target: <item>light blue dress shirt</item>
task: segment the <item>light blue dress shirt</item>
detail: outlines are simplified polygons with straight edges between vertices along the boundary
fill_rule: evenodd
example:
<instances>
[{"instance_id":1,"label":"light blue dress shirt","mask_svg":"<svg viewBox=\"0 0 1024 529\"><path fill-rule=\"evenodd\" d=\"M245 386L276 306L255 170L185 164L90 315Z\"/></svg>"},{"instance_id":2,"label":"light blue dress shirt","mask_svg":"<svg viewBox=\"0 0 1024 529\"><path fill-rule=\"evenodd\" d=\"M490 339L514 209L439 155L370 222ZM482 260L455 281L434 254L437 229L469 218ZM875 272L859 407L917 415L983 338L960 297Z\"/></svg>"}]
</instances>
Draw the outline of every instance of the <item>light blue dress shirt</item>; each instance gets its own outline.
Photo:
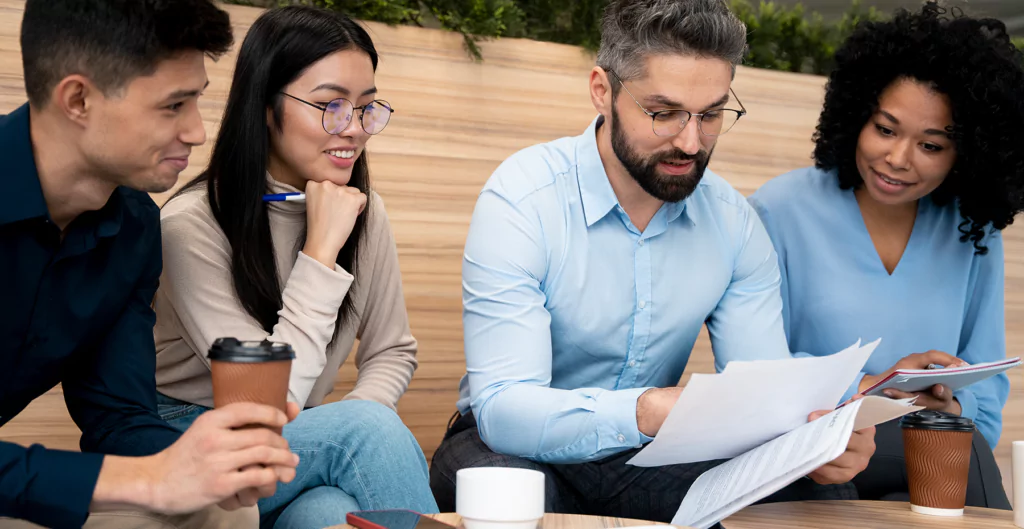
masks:
<instances>
[{"instance_id":1,"label":"light blue dress shirt","mask_svg":"<svg viewBox=\"0 0 1024 529\"><path fill-rule=\"evenodd\" d=\"M960 242L961 217L956 205L938 206L927 197L921 200L910 240L892 276L886 271L867 231L852 190L840 190L836 174L807 167L772 179L750 197L771 237L780 260L786 332L791 349L821 356L833 353L861 338L869 342L881 337L881 342L865 366L865 373L875 375L885 371L906 355L935 349L955 355L969 363L994 361L1006 358L1004 315L1004 258L1001 234L994 230L983 239L988 255L977 255L971 242ZM1001 434L1001 411L1008 397L1009 379L1004 373L953 393L963 407L962 415L972 419L993 449ZM854 394L863 372L845 396Z\"/></svg>"},{"instance_id":2,"label":"light blue dress shirt","mask_svg":"<svg viewBox=\"0 0 1024 529\"><path fill-rule=\"evenodd\" d=\"M650 441L636 427L636 399L649 388L676 386L702 326L707 323L719 371L730 361L789 357L782 325L779 269L771 243L757 215L742 195L709 170L693 194L681 203L664 203L643 232L636 228L618 203L598 153L595 131L602 119L598 117L581 136L565 138L521 150L500 165L483 188L476 205L466 245L463 266L464 333L467 374L460 383L459 411L474 411L482 440L494 451L550 463L576 463L605 457Z\"/></svg>"}]
</instances>

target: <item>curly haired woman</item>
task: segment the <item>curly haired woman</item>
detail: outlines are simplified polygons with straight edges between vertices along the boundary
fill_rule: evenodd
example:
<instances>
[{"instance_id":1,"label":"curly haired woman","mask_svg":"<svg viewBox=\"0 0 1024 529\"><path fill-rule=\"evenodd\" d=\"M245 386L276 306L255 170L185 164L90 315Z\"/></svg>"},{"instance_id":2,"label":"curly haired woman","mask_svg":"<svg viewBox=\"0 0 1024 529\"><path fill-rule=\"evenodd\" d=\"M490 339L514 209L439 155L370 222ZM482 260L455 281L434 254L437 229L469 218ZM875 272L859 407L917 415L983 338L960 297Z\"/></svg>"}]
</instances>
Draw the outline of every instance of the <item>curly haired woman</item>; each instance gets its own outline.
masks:
<instances>
[{"instance_id":1,"label":"curly haired woman","mask_svg":"<svg viewBox=\"0 0 1024 529\"><path fill-rule=\"evenodd\" d=\"M1011 44L1003 22L966 17L929 3L915 13L900 10L890 22L862 24L837 52L815 137L814 165L770 180L750 198L778 251L786 331L791 349L824 356L861 339L883 338L845 397L861 392L897 369L972 364L1003 359L1006 355L1004 317L1004 258L1001 232L1024 207L1024 73L1021 52ZM917 397L917 405L973 419L976 426L967 500L969 505L1010 509L992 453L1000 437L1009 382L1003 374L955 391L939 384L914 394L886 390L891 398ZM867 469L855 479L861 499L907 499L907 486L901 434L897 421L879 426L876 436L877 450Z\"/></svg>"}]
</instances>

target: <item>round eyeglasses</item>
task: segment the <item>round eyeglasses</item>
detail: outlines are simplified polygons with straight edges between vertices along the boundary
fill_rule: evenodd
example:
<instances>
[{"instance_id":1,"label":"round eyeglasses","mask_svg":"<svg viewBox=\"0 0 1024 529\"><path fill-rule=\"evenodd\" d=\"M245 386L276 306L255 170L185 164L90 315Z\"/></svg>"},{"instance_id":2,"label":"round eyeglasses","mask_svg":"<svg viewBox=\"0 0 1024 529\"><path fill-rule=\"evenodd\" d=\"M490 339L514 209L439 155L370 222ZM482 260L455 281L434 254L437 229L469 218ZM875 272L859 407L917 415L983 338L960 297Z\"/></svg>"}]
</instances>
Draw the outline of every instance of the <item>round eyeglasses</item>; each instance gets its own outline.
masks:
<instances>
[{"instance_id":1,"label":"round eyeglasses","mask_svg":"<svg viewBox=\"0 0 1024 529\"><path fill-rule=\"evenodd\" d=\"M335 99L324 105L309 102L281 91L281 94L319 110L323 111L322 122L323 128L328 134L337 135L349 127L356 109L360 111L360 123L364 131L371 135L379 134L387 125L394 110L388 102L383 100L376 100L356 108L351 101L343 98Z\"/></svg>"},{"instance_id":2,"label":"round eyeglasses","mask_svg":"<svg viewBox=\"0 0 1024 529\"><path fill-rule=\"evenodd\" d=\"M665 137L675 136L685 128L690 119L696 117L698 121L698 130L705 136L717 136L727 133L747 111L730 86L729 90L740 106L742 110L726 109L715 109L700 113L695 113L680 109L670 109L658 111L651 111L644 107L631 93L617 74L609 70L626 92L634 101L640 109L652 119L652 128L655 135Z\"/></svg>"}]
</instances>

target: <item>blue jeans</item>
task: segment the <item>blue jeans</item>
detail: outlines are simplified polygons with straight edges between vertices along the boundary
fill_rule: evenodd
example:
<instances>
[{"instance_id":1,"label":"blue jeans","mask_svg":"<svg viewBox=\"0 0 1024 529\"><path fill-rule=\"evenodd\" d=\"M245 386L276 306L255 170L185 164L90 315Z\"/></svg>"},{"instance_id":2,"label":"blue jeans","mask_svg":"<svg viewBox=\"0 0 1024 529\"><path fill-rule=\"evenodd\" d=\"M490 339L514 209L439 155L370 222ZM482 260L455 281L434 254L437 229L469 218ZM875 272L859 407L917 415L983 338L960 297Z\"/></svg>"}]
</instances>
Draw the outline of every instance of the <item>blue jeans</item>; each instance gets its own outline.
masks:
<instances>
[{"instance_id":1,"label":"blue jeans","mask_svg":"<svg viewBox=\"0 0 1024 529\"><path fill-rule=\"evenodd\" d=\"M437 513L438 509L430 489L427 462L415 438L393 410L375 402L351 400L326 404L302 411L296 419L284 427L283 434L293 452L300 456L295 479L288 484L278 483L275 495L259 500L260 528L316 529L344 523L347 512L359 510L408 509L427 514ZM158 411L165 421L184 432L207 408L158 394Z\"/></svg>"}]
</instances>

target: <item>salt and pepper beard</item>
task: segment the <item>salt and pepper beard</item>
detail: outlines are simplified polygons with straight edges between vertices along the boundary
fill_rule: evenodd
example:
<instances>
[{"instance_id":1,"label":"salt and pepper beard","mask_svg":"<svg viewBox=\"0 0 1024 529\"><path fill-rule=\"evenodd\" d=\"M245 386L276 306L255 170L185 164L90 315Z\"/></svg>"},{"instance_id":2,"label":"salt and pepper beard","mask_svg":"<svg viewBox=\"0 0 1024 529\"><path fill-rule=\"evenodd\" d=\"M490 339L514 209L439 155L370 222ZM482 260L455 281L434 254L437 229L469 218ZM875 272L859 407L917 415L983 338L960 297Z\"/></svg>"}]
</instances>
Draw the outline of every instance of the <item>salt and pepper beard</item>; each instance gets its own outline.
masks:
<instances>
[{"instance_id":1,"label":"salt and pepper beard","mask_svg":"<svg viewBox=\"0 0 1024 529\"><path fill-rule=\"evenodd\" d=\"M657 153L646 158L635 151L629 143L620 125L616 108L613 103L612 107L611 140L613 152L634 180L650 195L665 202L677 202L685 199L694 191L702 178L714 149L707 151L702 148L696 154L690 155L677 148L673 147L666 151ZM667 160L683 161L694 160L694 165L690 172L683 175L660 175L657 170L658 164Z\"/></svg>"}]
</instances>

